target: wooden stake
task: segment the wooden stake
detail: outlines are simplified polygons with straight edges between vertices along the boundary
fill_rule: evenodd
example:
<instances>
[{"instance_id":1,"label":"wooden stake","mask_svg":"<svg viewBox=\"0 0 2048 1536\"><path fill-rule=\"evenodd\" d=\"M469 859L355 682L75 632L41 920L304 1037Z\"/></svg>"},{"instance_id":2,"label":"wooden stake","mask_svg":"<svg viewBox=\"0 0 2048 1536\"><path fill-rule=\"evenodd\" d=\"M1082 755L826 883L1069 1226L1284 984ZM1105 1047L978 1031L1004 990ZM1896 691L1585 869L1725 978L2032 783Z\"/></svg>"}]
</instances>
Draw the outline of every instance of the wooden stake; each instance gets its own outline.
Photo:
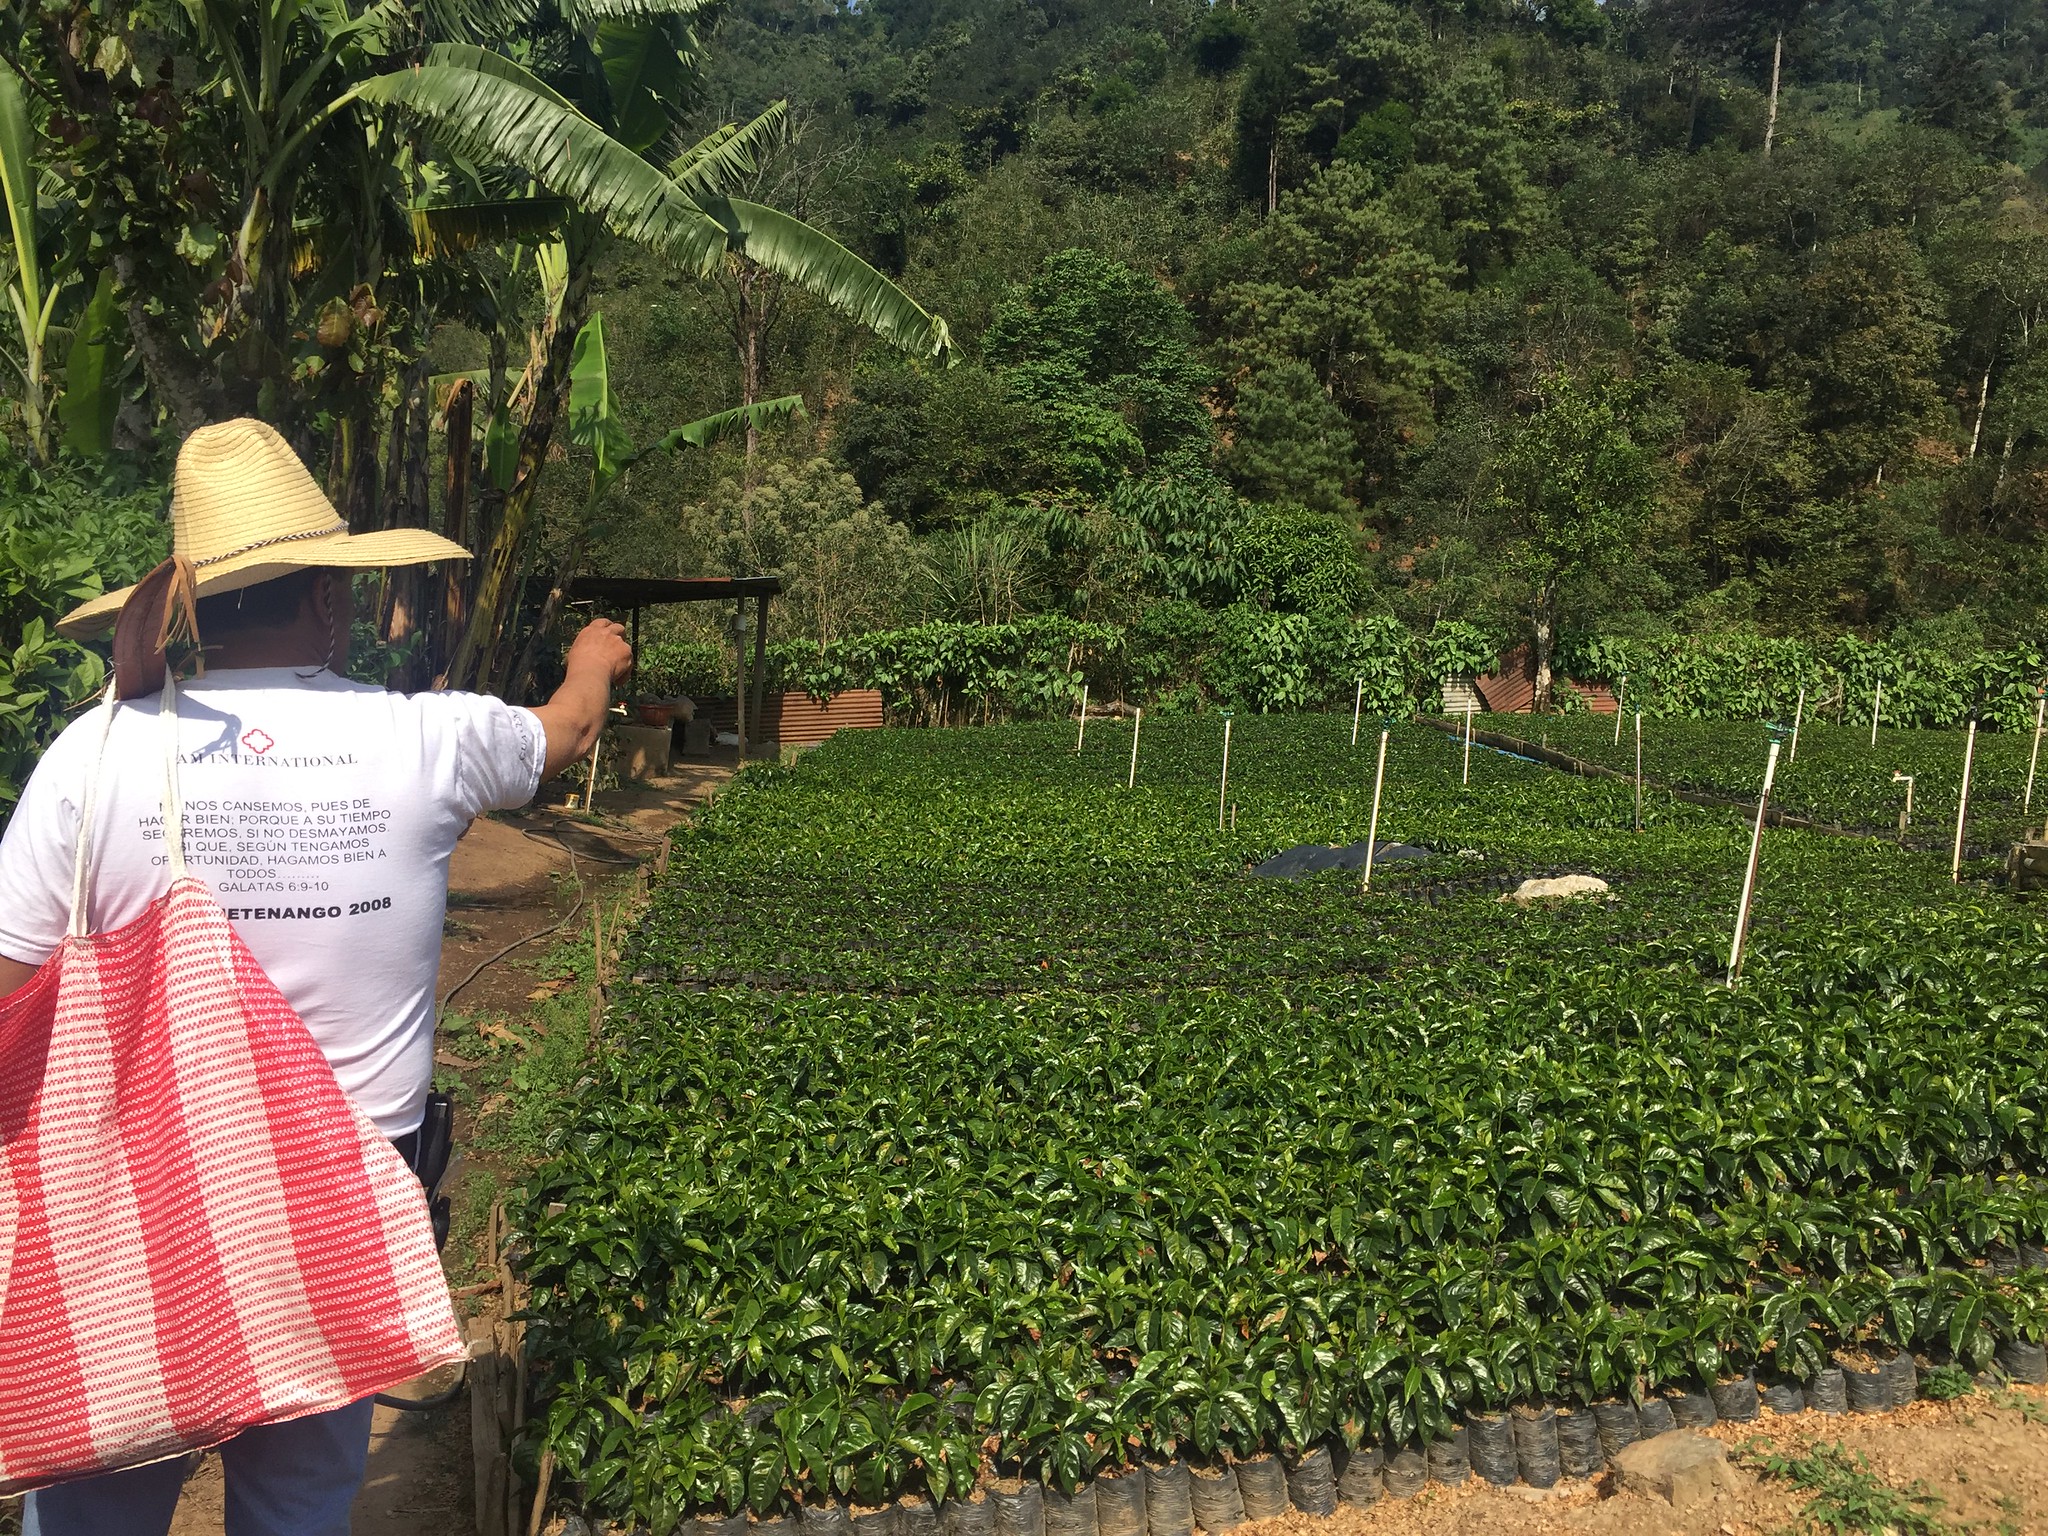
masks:
<instances>
[{"instance_id":1,"label":"wooden stake","mask_svg":"<svg viewBox=\"0 0 2048 1536\"><path fill-rule=\"evenodd\" d=\"M1902 840L1908 832L1913 805L1914 789L1914 777L1895 770L1892 781L1906 783L1906 795L1899 822L1899 834Z\"/></svg>"},{"instance_id":2,"label":"wooden stake","mask_svg":"<svg viewBox=\"0 0 2048 1536\"><path fill-rule=\"evenodd\" d=\"M1375 785L1368 837L1368 850L1363 883L1363 891L1370 892L1372 872L1376 857L1377 826L1380 810L1389 731L1383 729L1380 738L1375 778Z\"/></svg>"},{"instance_id":3,"label":"wooden stake","mask_svg":"<svg viewBox=\"0 0 2048 1536\"><path fill-rule=\"evenodd\" d=\"M1473 737L1473 727L1474 707L1468 702L1463 754L1463 773L1462 784L1468 787L1471 749Z\"/></svg>"},{"instance_id":4,"label":"wooden stake","mask_svg":"<svg viewBox=\"0 0 2048 1536\"><path fill-rule=\"evenodd\" d=\"M588 768L588 779L584 801L585 812L594 814L594 800L597 784L599 757L601 747L603 725L600 724L599 732L593 743Z\"/></svg>"},{"instance_id":5,"label":"wooden stake","mask_svg":"<svg viewBox=\"0 0 2048 1536\"><path fill-rule=\"evenodd\" d=\"M1358 679L1355 693L1353 726L1351 736L1351 746L1355 748L1358 738L1362 705L1362 678Z\"/></svg>"},{"instance_id":6,"label":"wooden stake","mask_svg":"<svg viewBox=\"0 0 2048 1536\"><path fill-rule=\"evenodd\" d=\"M1614 739L1614 745L1618 746L1621 732L1625 703L1627 675L1623 674L1620 679L1620 684L1617 696L1616 721Z\"/></svg>"},{"instance_id":7,"label":"wooden stake","mask_svg":"<svg viewBox=\"0 0 2048 1536\"><path fill-rule=\"evenodd\" d=\"M1134 727L1129 776L1127 782L1127 789L1134 789L1136 768L1138 763L1139 743L1142 726L1142 707L1135 712Z\"/></svg>"},{"instance_id":8,"label":"wooden stake","mask_svg":"<svg viewBox=\"0 0 2048 1536\"><path fill-rule=\"evenodd\" d=\"M1973 718L1968 727L1952 859L1952 883L1960 883L1960 863L1963 852L1977 723Z\"/></svg>"},{"instance_id":9,"label":"wooden stake","mask_svg":"<svg viewBox=\"0 0 2048 1536\"><path fill-rule=\"evenodd\" d=\"M2044 689L2037 705L2037 718L2023 808L2023 815L2030 812L2032 790L2034 786L2043 732L2044 717L2048 717L2048 689Z\"/></svg>"},{"instance_id":10,"label":"wooden stake","mask_svg":"<svg viewBox=\"0 0 2048 1536\"><path fill-rule=\"evenodd\" d=\"M1806 690L1802 685L1795 710L1795 720L1791 735L1790 748L1787 759L1788 767L1796 760L1800 731L1803 720L1803 708Z\"/></svg>"},{"instance_id":11,"label":"wooden stake","mask_svg":"<svg viewBox=\"0 0 2048 1536\"><path fill-rule=\"evenodd\" d=\"M554 1456L552 1450L544 1448L541 1454L538 1470L536 1493L527 1525L527 1536L540 1536L545 1507L554 1469Z\"/></svg>"},{"instance_id":12,"label":"wooden stake","mask_svg":"<svg viewBox=\"0 0 2048 1536\"><path fill-rule=\"evenodd\" d=\"M1225 830L1225 796L1227 788L1232 719L1226 715L1223 744L1221 777L1219 784L1219 797L1218 826L1219 832Z\"/></svg>"},{"instance_id":13,"label":"wooden stake","mask_svg":"<svg viewBox=\"0 0 2048 1536\"><path fill-rule=\"evenodd\" d=\"M1754 888L1759 865L1761 836L1765 823L1767 806L1781 749L1779 743L1773 742L1770 749L1736 921L1729 962L1728 986L1733 989L1739 977Z\"/></svg>"},{"instance_id":14,"label":"wooden stake","mask_svg":"<svg viewBox=\"0 0 2048 1536\"><path fill-rule=\"evenodd\" d=\"M1874 690L1870 745L1874 749L1877 742L1878 727L1881 711L1882 684L1880 679L1875 685Z\"/></svg>"},{"instance_id":15,"label":"wooden stake","mask_svg":"<svg viewBox=\"0 0 2048 1536\"><path fill-rule=\"evenodd\" d=\"M1085 742L1085 729L1087 716L1088 694L1088 683L1084 680L1081 702L1079 727L1076 750L1077 754L1081 752Z\"/></svg>"}]
</instances>

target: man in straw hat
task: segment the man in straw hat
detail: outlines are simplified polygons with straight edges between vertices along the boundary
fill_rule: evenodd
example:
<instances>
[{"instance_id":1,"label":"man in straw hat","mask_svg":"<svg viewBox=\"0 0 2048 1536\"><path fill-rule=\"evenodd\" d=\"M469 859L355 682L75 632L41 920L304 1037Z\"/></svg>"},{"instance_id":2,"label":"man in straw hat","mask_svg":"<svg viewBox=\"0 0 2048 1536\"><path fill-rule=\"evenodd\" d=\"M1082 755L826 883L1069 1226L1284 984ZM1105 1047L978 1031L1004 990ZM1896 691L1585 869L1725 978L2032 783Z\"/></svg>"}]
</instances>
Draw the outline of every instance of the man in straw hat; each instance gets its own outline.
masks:
<instances>
[{"instance_id":1,"label":"man in straw hat","mask_svg":"<svg viewBox=\"0 0 2048 1536\"><path fill-rule=\"evenodd\" d=\"M134 601L115 648L121 698L162 689L162 609L182 585L192 600L206 669L179 689L178 744L188 866L211 887L241 938L311 1030L346 1093L411 1157L432 1079L436 987L451 851L477 814L527 803L541 783L591 748L631 653L618 624L593 621L569 648L564 685L537 710L467 693L400 696L346 677L354 572L467 557L461 546L416 528L352 535L289 446L265 423L241 419L199 429L183 445L173 479L174 563L140 585L86 603L58 627L74 637L103 632ZM89 930L103 933L136 919L169 885L161 831L163 729L154 703L117 711L103 757L96 721L80 721L51 745L28 783L0 847L0 997L17 990L59 946L67 931L75 843L87 781L102 767L94 824ZM335 1412L249 1430L223 1447L228 1530L253 1536L340 1536L367 1462L369 1400ZM25 1530L45 1536L166 1532L186 1469L174 1460L31 1494Z\"/></svg>"}]
</instances>

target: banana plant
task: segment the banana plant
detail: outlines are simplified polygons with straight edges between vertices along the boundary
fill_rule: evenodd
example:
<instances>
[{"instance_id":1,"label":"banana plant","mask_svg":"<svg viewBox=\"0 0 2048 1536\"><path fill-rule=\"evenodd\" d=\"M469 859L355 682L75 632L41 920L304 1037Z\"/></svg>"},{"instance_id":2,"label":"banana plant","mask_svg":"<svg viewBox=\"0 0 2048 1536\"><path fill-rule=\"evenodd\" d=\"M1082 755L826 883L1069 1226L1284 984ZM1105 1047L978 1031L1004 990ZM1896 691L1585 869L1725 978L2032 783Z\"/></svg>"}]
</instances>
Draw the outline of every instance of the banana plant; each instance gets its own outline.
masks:
<instances>
[{"instance_id":1,"label":"banana plant","mask_svg":"<svg viewBox=\"0 0 2048 1536\"><path fill-rule=\"evenodd\" d=\"M11 269L5 290L11 317L19 338L19 354L9 357L20 380L23 422L32 462L45 462L51 453L51 388L47 373L54 313L68 274L46 273L40 244L39 175L36 162L37 136L19 80L12 70L0 71L0 194L6 204Z\"/></svg>"}]
</instances>

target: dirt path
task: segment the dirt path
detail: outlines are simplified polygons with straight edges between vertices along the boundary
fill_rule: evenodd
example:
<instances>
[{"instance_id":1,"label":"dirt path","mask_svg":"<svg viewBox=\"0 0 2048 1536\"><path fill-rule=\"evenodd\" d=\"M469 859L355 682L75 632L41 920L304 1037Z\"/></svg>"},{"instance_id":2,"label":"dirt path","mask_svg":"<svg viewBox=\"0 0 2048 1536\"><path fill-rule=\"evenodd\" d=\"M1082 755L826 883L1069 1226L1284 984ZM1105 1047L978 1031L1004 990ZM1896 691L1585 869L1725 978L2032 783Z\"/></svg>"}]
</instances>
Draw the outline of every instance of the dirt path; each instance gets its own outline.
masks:
<instances>
[{"instance_id":1,"label":"dirt path","mask_svg":"<svg viewBox=\"0 0 2048 1536\"><path fill-rule=\"evenodd\" d=\"M588 943L588 907L577 910L581 897L611 890L629 880L635 866L653 855L662 836L731 776L732 765L696 763L654 783L600 794L596 824L543 805L529 812L478 821L453 856L439 989L443 998L461 983L446 1015L490 1019L496 1027L517 1031L549 992L535 968L555 944L578 935ZM353 1536L467 1536L475 1527L468 1396L460 1393L447 1407L420 1412L376 1409L367 1475L353 1510ZM447 1265L459 1282L479 1266L474 1225L461 1219L464 1206L487 1205L502 1170L474 1153L477 1118L503 1103L506 1065L463 1057L445 1043L436 1053L439 1070L458 1074L473 1090L471 1107L458 1104L456 1146L469 1149L453 1190L458 1216ZM172 1527L172 1536L217 1536L223 1527L223 1485L218 1457L208 1455L188 1478ZM405 1396L429 1397L453 1381L452 1370L407 1386ZM500 952L566 918L571 920L558 932Z\"/></svg>"}]
</instances>

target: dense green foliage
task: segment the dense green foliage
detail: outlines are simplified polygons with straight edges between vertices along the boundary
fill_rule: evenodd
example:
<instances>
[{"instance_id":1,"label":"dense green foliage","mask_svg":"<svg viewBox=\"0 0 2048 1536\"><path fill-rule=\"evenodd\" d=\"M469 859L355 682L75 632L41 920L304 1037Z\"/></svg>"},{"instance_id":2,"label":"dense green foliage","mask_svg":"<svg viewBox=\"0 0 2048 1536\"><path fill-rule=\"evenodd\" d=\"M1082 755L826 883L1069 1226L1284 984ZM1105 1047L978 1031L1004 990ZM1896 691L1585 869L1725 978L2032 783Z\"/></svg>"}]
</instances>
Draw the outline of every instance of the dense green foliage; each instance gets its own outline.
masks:
<instances>
[{"instance_id":1,"label":"dense green foliage","mask_svg":"<svg viewBox=\"0 0 2048 1536\"><path fill-rule=\"evenodd\" d=\"M542 1438L589 1508L669 1526L690 1507L770 1508L795 1495L957 1494L989 1472L1073 1482L1130 1458L1428 1435L1464 1407L1628 1393L1749 1367L1805 1379L1842 1344L1906 1340L1970 1364L2048 1324L2048 1274L1983 1258L2040 1260L2048 1219L2040 914L1891 844L1784 832L1768 840L1748 973L1737 991L1721 979L1748 833L1741 813L1661 803L1637 836L1629 789L1479 752L1466 790L1451 738L1416 726L1395 729L1380 832L1438 849L1427 862L1299 881L1248 879L1244 866L1281 846L1364 836L1372 759L1337 717L1240 719L1230 765L1235 827L1217 831L1218 723L1147 722L1135 791L1125 790L1131 728L1100 723L1080 754L1064 726L844 736L789 769L752 769L681 839L607 1011L607 1045L570 1101L522 1216ZM1521 910L1495 897L1524 874L1591 869L1614 882L1612 902Z\"/></svg>"},{"instance_id":2,"label":"dense green foliage","mask_svg":"<svg viewBox=\"0 0 2048 1536\"><path fill-rule=\"evenodd\" d=\"M1103 0L655 3L622 15L471 4L196 14L152 0L89 9L29 0L5 19L25 80L2 107L10 150L44 165L0 276L48 314L13 336L8 422L34 453L147 454L203 416L256 408L285 423L358 527L405 521L451 529L483 554L464 624L435 624L448 584L397 584L377 615L408 686L448 675L521 694L579 568L658 575L780 570L791 585L777 634L821 645L932 622L1004 626L1038 614L1188 637L1256 635L1257 665L1149 670L1173 697L1293 705L1333 696L1297 631L1227 613L1240 603L1331 633L1365 615L1477 625L1494 645L1584 635L1856 635L1919 651L1939 622L1958 653L2039 645L2048 490L2047 32L2008 0L1862 0L1777 12L1665 2L1428 6L1393 0ZM677 645L719 640L696 614L649 631Z\"/></svg>"},{"instance_id":3,"label":"dense green foliage","mask_svg":"<svg viewBox=\"0 0 2048 1536\"><path fill-rule=\"evenodd\" d=\"M48 739L98 692L105 678L105 664L97 652L55 635L53 625L66 611L106 590L135 580L161 558L166 542L160 494L152 489L132 490L93 476L38 472L16 464L0 468L0 633L0 827Z\"/></svg>"},{"instance_id":4,"label":"dense green foliage","mask_svg":"<svg viewBox=\"0 0 2048 1536\"><path fill-rule=\"evenodd\" d=\"M1789 714L1780 725L1781 751L1770 803L1778 809L1834 827L1895 835L1905 808L1906 786L1895 775L1913 777L1913 811L1907 834L1910 845L1938 852L1952 848L1966 746L1964 732L1881 728L1874 748L1868 727L1843 727L1819 721L1802 722L1796 757L1790 753ZM1770 733L1761 724L1742 731L1723 722L1645 718L1642 728L1642 766L1646 781L1755 801L1767 768ZM2028 773L2034 758L2033 731L1978 735L1973 754L1966 846L1973 851L2001 850L2048 821L2048 754L2044 754L2030 806L2026 801ZM1612 717L1580 715L1541 721L1479 717L1478 729L1540 741L1580 759L1631 774L1635 771L1635 726L1625 718L1617 740Z\"/></svg>"},{"instance_id":5,"label":"dense green foliage","mask_svg":"<svg viewBox=\"0 0 2048 1536\"><path fill-rule=\"evenodd\" d=\"M1422 628L1455 616L1512 640L1553 596L1566 632L1692 632L1750 620L1775 633L1879 632L1963 606L1996 645L2037 634L2048 397L2042 390L2044 49L2040 19L1991 1L1807 7L1785 34L1782 99L1768 100L1774 37L1753 8L1665 4L1412 6L1375 0L1259 0L1220 16L1197 4L1058 5L936 0L802 10L761 0L734 6L714 66L724 101L790 96L807 116L790 164L810 167L834 226L953 321L965 362L948 372L869 358L851 373L827 337L785 329L768 372L821 405L794 452L822 437L885 513L918 534L984 522L1028 529L1028 605L1114 620L1180 594L1131 579L1127 485L1161 475L1214 476L1249 504L1324 513L1352 532L1366 570L1354 593ZM1600 395L1621 403L1599 475L1625 471L1639 514L1563 525L1513 485L1563 488L1541 468L1570 446L1547 406ZM608 549L635 560L637 531L667 516L662 486Z\"/></svg>"},{"instance_id":6,"label":"dense green foliage","mask_svg":"<svg viewBox=\"0 0 2048 1536\"><path fill-rule=\"evenodd\" d=\"M1387 615L1355 620L1331 605L1300 613L1241 600L1220 608L1176 598L1155 604L1128 626L1111 626L1044 616L1008 625L929 624L826 643L782 642L770 652L782 684L822 696L846 687L878 687L900 721L934 723L956 717L944 698L976 697L979 719L1026 718L1073 709L1086 682L1097 704L1114 699L1171 712L1211 706L1263 711L1362 703L1389 714L1436 707L1445 680L1489 673L1498 656L1485 631L1462 621L1440 622L1423 638ZM1812 644L1739 632L1681 640L1567 639L1559 656L1567 674L1622 687L1630 709L1653 719L1868 722L1874 704L1887 725L1951 727L1976 717L1987 730L2031 732L2039 708L2043 658L2028 646L1997 652L1923 644L1865 642L1850 636ZM647 673L666 687L709 692L730 688L729 666L714 646L663 643L655 647ZM698 658L686 681L667 658ZM1489 722L1496 730L1525 730L1527 722Z\"/></svg>"}]
</instances>

